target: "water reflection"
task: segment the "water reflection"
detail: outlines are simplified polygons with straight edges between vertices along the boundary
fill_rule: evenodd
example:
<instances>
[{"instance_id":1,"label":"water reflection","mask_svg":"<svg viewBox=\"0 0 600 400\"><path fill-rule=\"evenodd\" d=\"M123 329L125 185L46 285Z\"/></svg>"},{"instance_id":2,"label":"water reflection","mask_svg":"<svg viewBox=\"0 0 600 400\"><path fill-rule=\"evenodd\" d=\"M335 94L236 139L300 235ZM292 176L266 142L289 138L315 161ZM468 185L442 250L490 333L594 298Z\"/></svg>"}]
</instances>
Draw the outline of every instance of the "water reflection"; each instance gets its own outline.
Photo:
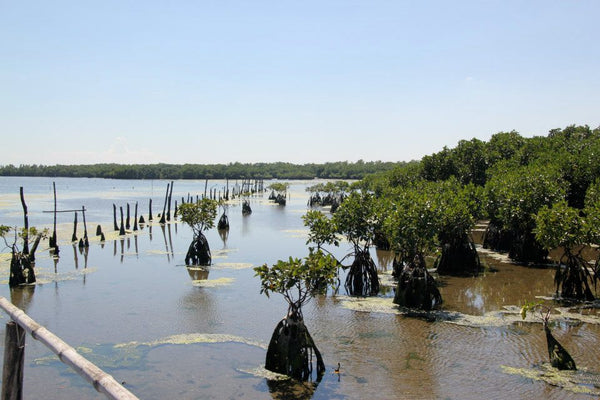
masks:
<instances>
[{"instance_id":1,"label":"water reflection","mask_svg":"<svg viewBox=\"0 0 600 400\"><path fill-rule=\"evenodd\" d=\"M392 251L376 249L375 251L377 262L378 268L378 272L384 272L391 268L393 263L394 258L394 254Z\"/></svg>"},{"instance_id":2,"label":"water reflection","mask_svg":"<svg viewBox=\"0 0 600 400\"><path fill-rule=\"evenodd\" d=\"M206 268L194 266L186 266L189 275L192 280L192 281L207 280L209 275L209 270Z\"/></svg>"},{"instance_id":3,"label":"water reflection","mask_svg":"<svg viewBox=\"0 0 600 400\"><path fill-rule=\"evenodd\" d=\"M167 240L165 225L166 224L160 224L161 229L163 236L164 243L166 256L167 256L167 260L170 264L171 258L171 254ZM169 237L170 235L170 228L169 230Z\"/></svg>"},{"instance_id":4,"label":"water reflection","mask_svg":"<svg viewBox=\"0 0 600 400\"><path fill-rule=\"evenodd\" d=\"M229 236L229 229L222 229L217 231L223 243L223 249L227 249L227 240Z\"/></svg>"},{"instance_id":5,"label":"water reflection","mask_svg":"<svg viewBox=\"0 0 600 400\"><path fill-rule=\"evenodd\" d=\"M21 309L27 314L29 308L32 301L35 290L36 285L22 285L16 287L10 288L10 294L11 302L17 307Z\"/></svg>"},{"instance_id":6,"label":"water reflection","mask_svg":"<svg viewBox=\"0 0 600 400\"><path fill-rule=\"evenodd\" d=\"M271 397L276 400L311 399L318 385L318 382L300 382L292 379L278 380L271 380L267 379L267 384Z\"/></svg>"}]
</instances>

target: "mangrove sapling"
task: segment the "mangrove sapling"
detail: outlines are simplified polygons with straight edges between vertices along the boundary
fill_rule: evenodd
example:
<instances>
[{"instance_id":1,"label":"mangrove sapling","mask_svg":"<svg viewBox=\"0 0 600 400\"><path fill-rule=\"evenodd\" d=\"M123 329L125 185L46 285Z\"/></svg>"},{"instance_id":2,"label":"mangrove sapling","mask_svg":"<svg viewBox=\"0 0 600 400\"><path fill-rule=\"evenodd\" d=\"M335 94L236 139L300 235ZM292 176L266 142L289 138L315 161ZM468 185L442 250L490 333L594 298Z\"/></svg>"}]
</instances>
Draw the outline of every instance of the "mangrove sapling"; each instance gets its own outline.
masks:
<instances>
[{"instance_id":1,"label":"mangrove sapling","mask_svg":"<svg viewBox=\"0 0 600 400\"><path fill-rule=\"evenodd\" d=\"M545 206L535 215L536 227L535 231L536 239L547 249L562 247L563 253L557 266L555 276L555 282L557 294L560 290L561 297L570 299L592 301L594 297L590 286L595 282L591 271L592 267L581 255L582 246L586 244L598 229L597 227L589 224L587 219L582 217L579 210L569 207L565 199L556 203L551 207ZM574 251L575 247L580 247L579 251Z\"/></svg>"},{"instance_id":2,"label":"mangrove sapling","mask_svg":"<svg viewBox=\"0 0 600 400\"><path fill-rule=\"evenodd\" d=\"M354 260L350 267L346 277L345 288L351 296L376 296L379 292L379 280L376 266L370 254L370 247L373 243L375 228L378 224L375 214L375 200L373 196L365 193L353 192L344 201L332 218L337 233L343 235L352 244Z\"/></svg>"},{"instance_id":3,"label":"mangrove sapling","mask_svg":"<svg viewBox=\"0 0 600 400\"><path fill-rule=\"evenodd\" d=\"M289 187L289 183L276 182L268 186L268 189L271 189L271 194L268 199L271 200L280 205L286 206L287 196L287 191Z\"/></svg>"},{"instance_id":4,"label":"mangrove sapling","mask_svg":"<svg viewBox=\"0 0 600 400\"><path fill-rule=\"evenodd\" d=\"M544 306L539 303L526 303L521 309L521 315L524 320L528 311L533 311L537 309L539 310L542 321L547 343L547 347L550 361L552 366L560 370L577 370L576 365L572 357L556 339L552 334L549 327L549 321L551 310L549 307Z\"/></svg>"},{"instance_id":5,"label":"mangrove sapling","mask_svg":"<svg viewBox=\"0 0 600 400\"><path fill-rule=\"evenodd\" d=\"M186 265L202 265L207 266L211 264L211 255L208 242L203 232L213 227L217 212L217 201L206 198L204 198L194 203L186 203L181 205L178 210L181 221L185 223L191 227L193 231L193 239L188 249L185 260Z\"/></svg>"},{"instance_id":6,"label":"mangrove sapling","mask_svg":"<svg viewBox=\"0 0 600 400\"><path fill-rule=\"evenodd\" d=\"M313 353L316 359L316 379L320 380L325 371L325 365L322 357L304 323L302 311L302 307L314 296L315 284L324 282L328 285L332 285L336 276L337 262L332 256L326 255L320 250L315 251L311 249L308 256L303 259L294 258L290 257L288 261L279 261L270 268L266 265L254 268L256 274L261 280L261 292L269 297L272 292L282 294L288 305L287 315L277 324L269 344L266 357L265 368L271 371L286 375L299 380L305 381L313 378Z\"/></svg>"},{"instance_id":7,"label":"mangrove sapling","mask_svg":"<svg viewBox=\"0 0 600 400\"><path fill-rule=\"evenodd\" d=\"M383 225L387 237L395 254L393 275L398 279L394 303L399 305L428 311L442 303L442 299L434 279L428 272L424 256L434 248L439 218L439 208L434 205L438 191L434 183L423 183L402 188L391 197L386 218Z\"/></svg>"},{"instance_id":8,"label":"mangrove sapling","mask_svg":"<svg viewBox=\"0 0 600 400\"><path fill-rule=\"evenodd\" d=\"M333 254L327 250L324 246L327 245L339 246L339 241L336 234L336 228L335 221L324 214L320 211L316 210L310 210L302 217L304 225L309 228L308 238L306 242L307 245L312 243L316 245L318 251L323 251L336 260L337 266L344 268L341 262L337 260ZM336 290L339 288L340 279L339 278L339 268L338 268L336 274L337 283ZM326 283L322 282L314 284L318 288L323 288L327 286Z\"/></svg>"}]
</instances>

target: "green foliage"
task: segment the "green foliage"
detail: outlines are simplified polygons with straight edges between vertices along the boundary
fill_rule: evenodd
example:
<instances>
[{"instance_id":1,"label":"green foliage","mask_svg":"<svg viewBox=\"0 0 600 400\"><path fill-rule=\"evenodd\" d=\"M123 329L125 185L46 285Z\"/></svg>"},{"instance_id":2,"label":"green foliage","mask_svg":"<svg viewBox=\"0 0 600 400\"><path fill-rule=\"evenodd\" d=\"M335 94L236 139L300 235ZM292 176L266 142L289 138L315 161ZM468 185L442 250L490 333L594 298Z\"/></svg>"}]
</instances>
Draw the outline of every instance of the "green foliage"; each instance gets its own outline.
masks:
<instances>
[{"instance_id":1,"label":"green foliage","mask_svg":"<svg viewBox=\"0 0 600 400\"><path fill-rule=\"evenodd\" d=\"M580 211L574 208L569 207L566 200L561 200L550 207L545 205L541 208L535 217L536 228L534 230L536 240L545 248L549 250L560 247L569 250L578 245L587 243L589 238L589 228L585 219L580 216Z\"/></svg>"},{"instance_id":2,"label":"green foliage","mask_svg":"<svg viewBox=\"0 0 600 400\"><path fill-rule=\"evenodd\" d=\"M292 306L296 309L300 309L304 303L310 299L315 289L320 288L324 285L333 285L337 276L337 262L331 255L326 255L320 250L314 251L311 249L308 256L303 259L295 258L290 257L287 261L280 260L270 268L267 264L254 268L255 275L261 278L261 289L260 294L264 293L268 298L272 292L282 294L290 306Z\"/></svg>"},{"instance_id":3,"label":"green foliage","mask_svg":"<svg viewBox=\"0 0 600 400\"><path fill-rule=\"evenodd\" d=\"M11 228L8 226L4 225L0 225L0 237L5 237L6 234L10 232Z\"/></svg>"},{"instance_id":4,"label":"green foliage","mask_svg":"<svg viewBox=\"0 0 600 400\"><path fill-rule=\"evenodd\" d=\"M314 210L309 210L302 218L305 226L309 227L309 234L307 244L312 243L316 244L319 249L325 244L339 246L339 242L336 236L336 227L335 222L320 211Z\"/></svg>"},{"instance_id":5,"label":"green foliage","mask_svg":"<svg viewBox=\"0 0 600 400\"><path fill-rule=\"evenodd\" d=\"M468 235L475 224L477 217L481 215L481 210L482 204L480 200L481 190L472 184L465 186L461 185L456 179L448 179L450 180L438 184L439 189L436 194L435 201L435 207L438 207L438 237L441 242L448 243L454 240L459 239L459 240Z\"/></svg>"},{"instance_id":6,"label":"green foliage","mask_svg":"<svg viewBox=\"0 0 600 400\"><path fill-rule=\"evenodd\" d=\"M290 183L277 182L275 183L273 183L267 186L267 188L279 193L284 194L286 193L290 185L288 184Z\"/></svg>"},{"instance_id":7,"label":"green foliage","mask_svg":"<svg viewBox=\"0 0 600 400\"><path fill-rule=\"evenodd\" d=\"M417 258L422 258L424 254L433 249L440 219L439 208L435 203L437 199L437 185L432 182L424 182L413 187L399 189L390 200L387 216L383 223L384 231L390 243L392 249L400 255L401 261L410 264Z\"/></svg>"},{"instance_id":8,"label":"green foliage","mask_svg":"<svg viewBox=\"0 0 600 400\"><path fill-rule=\"evenodd\" d=\"M337 210L333 217L333 223L337 228L337 232L347 238L347 240L353 244L355 249L363 248L367 248L373 243L377 222L375 214L375 200L372 194L358 192L352 192L344 201Z\"/></svg>"},{"instance_id":9,"label":"green foliage","mask_svg":"<svg viewBox=\"0 0 600 400\"><path fill-rule=\"evenodd\" d=\"M458 172L457 166L453 155L453 151L444 146L443 150L428 156L424 156L421 161L422 165L422 174L423 178L430 181L445 180L452 176L456 176Z\"/></svg>"},{"instance_id":10,"label":"green foliage","mask_svg":"<svg viewBox=\"0 0 600 400\"><path fill-rule=\"evenodd\" d=\"M39 235L41 239L48 237L49 233L49 229L47 228L40 230L35 227L29 227L28 231L24 228L16 229L17 236L21 239L26 240L30 243L34 243ZM15 229L5 225L0 225L0 237L2 237L7 247L12 247L7 240L7 235L12 231L14 232ZM16 246L16 241L12 244Z\"/></svg>"},{"instance_id":11,"label":"green foliage","mask_svg":"<svg viewBox=\"0 0 600 400\"><path fill-rule=\"evenodd\" d=\"M349 191L351 185L346 181L337 181L333 182L329 181L328 182L315 184L306 188L306 192L313 193L328 193L333 195L337 195Z\"/></svg>"},{"instance_id":12,"label":"green foliage","mask_svg":"<svg viewBox=\"0 0 600 400\"><path fill-rule=\"evenodd\" d=\"M586 217L586 221L588 228L588 239L590 244L600 245L600 179L598 179L589 187L586 195L584 212Z\"/></svg>"},{"instance_id":13,"label":"green foliage","mask_svg":"<svg viewBox=\"0 0 600 400\"><path fill-rule=\"evenodd\" d=\"M535 226L534 216L544 206L550 206L566 197L565 183L558 171L550 166L531 165L500 171L489 180L485 187L486 207L489 217L494 221L499 222L504 229L514 232L531 232Z\"/></svg>"},{"instance_id":14,"label":"green foliage","mask_svg":"<svg viewBox=\"0 0 600 400\"><path fill-rule=\"evenodd\" d=\"M500 132L493 135L492 136L486 146L486 152L488 165L490 166L494 165L500 161L513 159L519 155L526 143L526 139L522 137L519 133L514 130L510 132Z\"/></svg>"},{"instance_id":15,"label":"green foliage","mask_svg":"<svg viewBox=\"0 0 600 400\"><path fill-rule=\"evenodd\" d=\"M181 220L192 228L194 232L194 236L199 236L204 231L213 228L217 214L218 204L216 200L212 200L207 198L203 198L197 202L181 204L178 208L178 215Z\"/></svg>"},{"instance_id":16,"label":"green foliage","mask_svg":"<svg viewBox=\"0 0 600 400\"><path fill-rule=\"evenodd\" d=\"M547 323L549 318L549 315L547 307L544 307L542 301L537 301L533 302L525 302L523 306L521 308L520 314L523 320L525 320L528 312L532 312L539 311L543 314L545 312L547 313L544 319L544 315L542 318L543 319L545 323Z\"/></svg>"}]
</instances>

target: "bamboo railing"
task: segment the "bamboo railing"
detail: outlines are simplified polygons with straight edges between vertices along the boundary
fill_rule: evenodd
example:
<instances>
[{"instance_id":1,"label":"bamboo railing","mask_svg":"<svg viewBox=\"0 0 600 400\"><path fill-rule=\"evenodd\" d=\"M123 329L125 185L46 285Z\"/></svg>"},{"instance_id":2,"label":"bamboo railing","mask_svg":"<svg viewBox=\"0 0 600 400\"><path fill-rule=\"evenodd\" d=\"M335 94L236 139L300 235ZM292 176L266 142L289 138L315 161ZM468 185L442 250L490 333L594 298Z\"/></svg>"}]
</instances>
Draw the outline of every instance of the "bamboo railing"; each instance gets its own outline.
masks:
<instances>
[{"instance_id":1,"label":"bamboo railing","mask_svg":"<svg viewBox=\"0 0 600 400\"><path fill-rule=\"evenodd\" d=\"M15 306L9 301L3 297L0 297L0 307L11 317L14 322L28 333L35 339L42 343L58 356L61 361L69 366L81 376L87 380L99 392L104 394L107 398L117 400L129 400L138 399L135 395L118 383L113 377L102 370L81 355L72 347L44 327L40 325L32 319L23 311ZM2 387L3 399L5 396L5 386L11 382L6 382L5 376L10 376L11 373L6 370L14 366L5 364L12 359L6 354L11 350L5 347L5 362L3 376L3 389ZM22 387L10 389L14 392L22 393ZM11 375L20 375L22 383L22 371ZM9 337L8 332L6 342L8 343ZM20 346L24 346L24 338ZM17 397L11 397L7 396L7 398L19 398ZM11 322L7 323L7 332L8 326Z\"/></svg>"}]
</instances>

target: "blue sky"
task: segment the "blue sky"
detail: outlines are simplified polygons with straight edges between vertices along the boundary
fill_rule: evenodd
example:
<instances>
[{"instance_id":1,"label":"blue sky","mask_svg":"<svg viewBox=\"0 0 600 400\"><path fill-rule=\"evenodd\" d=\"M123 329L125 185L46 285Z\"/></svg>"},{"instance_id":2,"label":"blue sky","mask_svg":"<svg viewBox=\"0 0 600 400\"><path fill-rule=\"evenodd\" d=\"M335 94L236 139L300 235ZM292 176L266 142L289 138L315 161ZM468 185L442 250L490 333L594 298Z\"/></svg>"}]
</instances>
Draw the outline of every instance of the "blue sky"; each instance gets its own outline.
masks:
<instances>
[{"instance_id":1,"label":"blue sky","mask_svg":"<svg viewBox=\"0 0 600 400\"><path fill-rule=\"evenodd\" d=\"M487 141L494 132L515 130L528 137L573 124L600 125L600 1L247 1L0 1L0 130L3 146L0 164L147 163L311 162L371 160L408 161L474 137Z\"/></svg>"}]
</instances>

